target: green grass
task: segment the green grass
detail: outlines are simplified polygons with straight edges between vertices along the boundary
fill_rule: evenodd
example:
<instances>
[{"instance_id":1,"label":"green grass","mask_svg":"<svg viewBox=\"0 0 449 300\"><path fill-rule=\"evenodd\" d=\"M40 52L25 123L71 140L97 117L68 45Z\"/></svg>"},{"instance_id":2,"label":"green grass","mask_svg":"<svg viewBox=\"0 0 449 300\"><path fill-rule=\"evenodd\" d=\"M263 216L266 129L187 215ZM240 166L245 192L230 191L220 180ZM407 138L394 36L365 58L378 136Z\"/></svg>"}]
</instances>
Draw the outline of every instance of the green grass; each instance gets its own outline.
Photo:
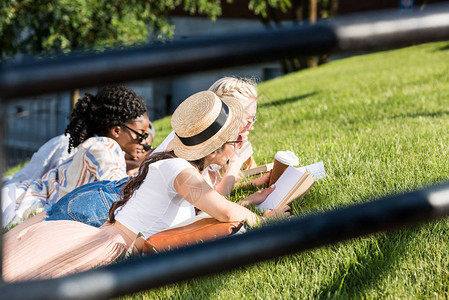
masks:
<instances>
[{"instance_id":1,"label":"green grass","mask_svg":"<svg viewBox=\"0 0 449 300\"><path fill-rule=\"evenodd\" d=\"M19 164L8 169L4 172L3 176L10 176L14 175L17 171L21 170L29 161L29 159Z\"/></svg>"},{"instance_id":2,"label":"green grass","mask_svg":"<svg viewBox=\"0 0 449 300\"><path fill-rule=\"evenodd\" d=\"M302 165L324 161L327 177L317 183L301 202L293 205L293 212L299 216L368 201L387 195L401 193L444 181L449 177L449 107L449 42L422 45L336 61L312 70L303 71L260 84L258 88L260 93L258 121L250 138L254 148L256 161L260 164L272 161L275 153L280 150L291 150L297 154ZM311 299L355 299L424 299L449 298L449 226L447 218L393 232L376 234L246 267L229 273L189 281L129 296L141 299L190 298L195 299L279 299L288 298ZM156 145L170 132L169 117L154 123L158 132ZM234 194L234 199L250 193L244 189Z\"/></svg>"}]
</instances>

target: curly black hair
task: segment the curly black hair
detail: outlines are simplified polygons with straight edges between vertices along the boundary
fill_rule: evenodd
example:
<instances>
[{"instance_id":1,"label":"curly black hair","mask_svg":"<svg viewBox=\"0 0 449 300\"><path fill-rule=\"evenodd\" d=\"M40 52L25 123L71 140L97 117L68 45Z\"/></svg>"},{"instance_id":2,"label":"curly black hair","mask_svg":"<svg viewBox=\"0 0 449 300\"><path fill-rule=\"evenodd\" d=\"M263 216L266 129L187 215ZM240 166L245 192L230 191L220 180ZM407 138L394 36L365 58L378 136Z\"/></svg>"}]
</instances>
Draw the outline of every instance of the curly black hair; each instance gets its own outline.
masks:
<instances>
[{"instance_id":1,"label":"curly black hair","mask_svg":"<svg viewBox=\"0 0 449 300\"><path fill-rule=\"evenodd\" d=\"M119 126L123 124L131 121L147 113L146 106L141 96L132 90L123 86L108 86L101 89L96 96L86 93L84 97L78 100L70 116L70 122L66 128L65 133L70 135L69 142L69 154L72 148L75 148L89 138L95 135L105 135L109 129L115 126Z\"/></svg>"}]
</instances>

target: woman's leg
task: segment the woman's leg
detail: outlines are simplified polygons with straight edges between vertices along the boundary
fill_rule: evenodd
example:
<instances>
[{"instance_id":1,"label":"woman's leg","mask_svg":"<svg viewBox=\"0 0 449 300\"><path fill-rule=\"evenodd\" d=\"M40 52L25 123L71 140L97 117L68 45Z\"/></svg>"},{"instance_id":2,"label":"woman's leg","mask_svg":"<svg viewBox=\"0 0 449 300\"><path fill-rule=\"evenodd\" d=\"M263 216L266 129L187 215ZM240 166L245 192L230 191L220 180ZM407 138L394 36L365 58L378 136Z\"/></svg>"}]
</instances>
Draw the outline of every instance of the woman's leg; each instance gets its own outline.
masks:
<instances>
[{"instance_id":1,"label":"woman's leg","mask_svg":"<svg viewBox=\"0 0 449 300\"><path fill-rule=\"evenodd\" d=\"M8 232L18 232L22 230L39 222L42 222L42 219L46 217L46 212L44 211L28 219L9 230Z\"/></svg>"},{"instance_id":2,"label":"woman's leg","mask_svg":"<svg viewBox=\"0 0 449 300\"><path fill-rule=\"evenodd\" d=\"M19 231L9 232L4 235L3 260L3 275L6 282L39 279L49 279L83 271L109 263L122 255L133 242L120 231L111 226L103 229L72 221L47 221L37 223Z\"/></svg>"}]
</instances>

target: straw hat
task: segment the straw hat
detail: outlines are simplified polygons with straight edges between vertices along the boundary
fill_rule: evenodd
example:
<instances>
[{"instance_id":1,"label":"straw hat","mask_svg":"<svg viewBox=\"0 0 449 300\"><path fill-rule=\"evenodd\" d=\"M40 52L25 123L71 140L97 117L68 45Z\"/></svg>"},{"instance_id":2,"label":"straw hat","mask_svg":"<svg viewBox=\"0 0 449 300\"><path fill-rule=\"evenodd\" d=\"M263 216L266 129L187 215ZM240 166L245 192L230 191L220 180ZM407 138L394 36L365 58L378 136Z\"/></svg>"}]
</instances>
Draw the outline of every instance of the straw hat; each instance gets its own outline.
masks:
<instances>
[{"instance_id":1,"label":"straw hat","mask_svg":"<svg viewBox=\"0 0 449 300\"><path fill-rule=\"evenodd\" d=\"M238 129L242 120L243 112L243 107L237 100L229 98L220 99L212 91L202 91L191 96L181 103L175 111L172 117L171 122L172 127L175 132L175 136L173 141L174 151L176 156L191 161L203 158L218 149L234 135L238 134Z\"/></svg>"}]
</instances>

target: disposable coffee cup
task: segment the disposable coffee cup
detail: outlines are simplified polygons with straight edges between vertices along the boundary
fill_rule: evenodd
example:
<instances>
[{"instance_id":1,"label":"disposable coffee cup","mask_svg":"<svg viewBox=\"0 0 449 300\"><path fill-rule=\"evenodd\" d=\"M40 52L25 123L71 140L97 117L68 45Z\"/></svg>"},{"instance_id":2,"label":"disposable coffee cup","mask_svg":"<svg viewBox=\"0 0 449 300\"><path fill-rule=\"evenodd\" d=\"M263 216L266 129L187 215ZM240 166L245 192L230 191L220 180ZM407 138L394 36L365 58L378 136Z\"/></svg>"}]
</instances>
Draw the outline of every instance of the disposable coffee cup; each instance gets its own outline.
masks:
<instances>
[{"instance_id":1,"label":"disposable coffee cup","mask_svg":"<svg viewBox=\"0 0 449 300\"><path fill-rule=\"evenodd\" d=\"M294 166L294 167L299 165L299 160L298 158L293 152L289 151L278 151L275 156L275 158L272 171L270 178L269 185L270 186L275 183L287 168L289 166Z\"/></svg>"}]
</instances>

